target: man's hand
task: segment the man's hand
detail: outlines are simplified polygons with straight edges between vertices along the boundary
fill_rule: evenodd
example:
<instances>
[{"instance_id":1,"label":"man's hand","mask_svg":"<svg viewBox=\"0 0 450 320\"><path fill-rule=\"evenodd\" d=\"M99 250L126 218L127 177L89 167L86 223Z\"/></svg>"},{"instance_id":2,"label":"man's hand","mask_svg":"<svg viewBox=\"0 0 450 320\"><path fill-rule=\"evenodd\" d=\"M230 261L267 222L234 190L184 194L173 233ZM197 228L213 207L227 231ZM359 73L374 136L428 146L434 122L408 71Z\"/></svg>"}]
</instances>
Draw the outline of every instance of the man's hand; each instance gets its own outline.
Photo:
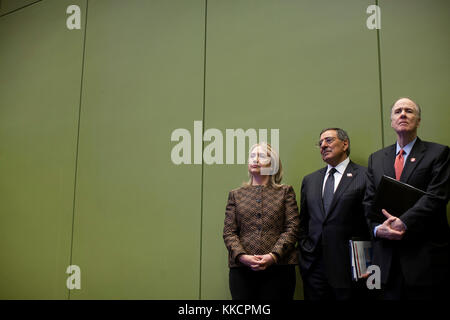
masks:
<instances>
[{"instance_id":1,"label":"man's hand","mask_svg":"<svg viewBox=\"0 0 450 320\"><path fill-rule=\"evenodd\" d=\"M406 227L404 223L398 218L391 215L384 209L382 209L382 213L384 214L386 218L395 218L391 224L391 228L398 231L406 231Z\"/></svg>"},{"instance_id":2,"label":"man's hand","mask_svg":"<svg viewBox=\"0 0 450 320\"><path fill-rule=\"evenodd\" d=\"M385 220L383 224L379 226L376 232L376 236L380 238L384 238L390 240L401 240L406 230L406 227L402 221L398 218L389 214L385 209L382 209L382 213L386 216L387 220Z\"/></svg>"}]
</instances>

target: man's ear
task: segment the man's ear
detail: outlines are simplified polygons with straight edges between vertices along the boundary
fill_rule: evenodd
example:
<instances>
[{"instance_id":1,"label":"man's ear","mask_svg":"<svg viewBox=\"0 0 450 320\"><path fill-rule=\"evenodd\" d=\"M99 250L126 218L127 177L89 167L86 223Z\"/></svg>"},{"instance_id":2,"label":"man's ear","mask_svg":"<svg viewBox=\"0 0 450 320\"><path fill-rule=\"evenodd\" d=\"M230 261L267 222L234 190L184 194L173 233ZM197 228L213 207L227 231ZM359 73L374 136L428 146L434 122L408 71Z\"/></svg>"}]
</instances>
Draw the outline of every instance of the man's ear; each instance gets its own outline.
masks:
<instances>
[{"instance_id":1,"label":"man's ear","mask_svg":"<svg viewBox=\"0 0 450 320\"><path fill-rule=\"evenodd\" d=\"M348 150L348 146L349 146L348 140L345 140L343 141L344 145L344 151L347 151Z\"/></svg>"}]
</instances>

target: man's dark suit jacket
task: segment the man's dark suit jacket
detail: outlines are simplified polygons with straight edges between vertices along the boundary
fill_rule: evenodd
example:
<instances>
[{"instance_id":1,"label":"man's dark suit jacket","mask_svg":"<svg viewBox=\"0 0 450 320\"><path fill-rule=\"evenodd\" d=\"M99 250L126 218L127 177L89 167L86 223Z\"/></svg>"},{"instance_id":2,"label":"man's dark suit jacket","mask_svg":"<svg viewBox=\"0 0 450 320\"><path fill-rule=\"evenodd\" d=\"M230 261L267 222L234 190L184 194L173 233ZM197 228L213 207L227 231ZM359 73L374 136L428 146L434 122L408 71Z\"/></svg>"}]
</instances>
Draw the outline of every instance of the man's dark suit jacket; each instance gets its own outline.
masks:
<instances>
[{"instance_id":1,"label":"man's dark suit jacket","mask_svg":"<svg viewBox=\"0 0 450 320\"><path fill-rule=\"evenodd\" d=\"M399 217L408 228L402 240L389 240L378 238L374 238L374 254L373 263L380 267L381 275L381 282L385 284L388 279L393 251L398 252L400 262L406 285L411 286L427 286L438 284L449 276L449 237L450 233L446 215L446 206L449 199L449 148L443 145L422 141L418 137L404 166L400 179L401 181L427 192L414 206ZM395 178L394 165L396 154L396 144L375 152L369 158L367 189L365 198L366 212L372 236L375 226L381 223L372 217L371 210L378 185L383 175Z\"/></svg>"},{"instance_id":2,"label":"man's dark suit jacket","mask_svg":"<svg viewBox=\"0 0 450 320\"><path fill-rule=\"evenodd\" d=\"M351 271L349 241L352 237L369 238L368 228L364 214L363 200L366 186L366 168L358 165L350 161L335 192L328 215L325 215L322 199L322 189L327 167L321 169L304 177L301 189L300 223L299 240L299 263L300 271L303 277L307 276L307 272L320 252L323 256L326 275L330 285L335 288L351 288Z\"/></svg>"}]
</instances>

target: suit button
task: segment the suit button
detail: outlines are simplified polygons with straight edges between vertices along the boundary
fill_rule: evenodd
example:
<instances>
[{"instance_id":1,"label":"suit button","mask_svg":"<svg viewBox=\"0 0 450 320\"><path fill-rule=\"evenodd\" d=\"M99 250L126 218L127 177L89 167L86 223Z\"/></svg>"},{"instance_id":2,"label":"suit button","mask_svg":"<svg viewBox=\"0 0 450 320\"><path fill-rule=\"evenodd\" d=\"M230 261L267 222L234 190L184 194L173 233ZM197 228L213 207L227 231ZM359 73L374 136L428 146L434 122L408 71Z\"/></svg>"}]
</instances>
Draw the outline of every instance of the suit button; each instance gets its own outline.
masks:
<instances>
[{"instance_id":1,"label":"suit button","mask_svg":"<svg viewBox=\"0 0 450 320\"><path fill-rule=\"evenodd\" d=\"M256 199L256 202L260 203L261 201L261 199Z\"/></svg>"},{"instance_id":2,"label":"suit button","mask_svg":"<svg viewBox=\"0 0 450 320\"><path fill-rule=\"evenodd\" d=\"M261 213L258 213L257 216L259 218L261 218Z\"/></svg>"},{"instance_id":3,"label":"suit button","mask_svg":"<svg viewBox=\"0 0 450 320\"><path fill-rule=\"evenodd\" d=\"M259 225L258 230L259 231L261 231L261 227Z\"/></svg>"}]
</instances>

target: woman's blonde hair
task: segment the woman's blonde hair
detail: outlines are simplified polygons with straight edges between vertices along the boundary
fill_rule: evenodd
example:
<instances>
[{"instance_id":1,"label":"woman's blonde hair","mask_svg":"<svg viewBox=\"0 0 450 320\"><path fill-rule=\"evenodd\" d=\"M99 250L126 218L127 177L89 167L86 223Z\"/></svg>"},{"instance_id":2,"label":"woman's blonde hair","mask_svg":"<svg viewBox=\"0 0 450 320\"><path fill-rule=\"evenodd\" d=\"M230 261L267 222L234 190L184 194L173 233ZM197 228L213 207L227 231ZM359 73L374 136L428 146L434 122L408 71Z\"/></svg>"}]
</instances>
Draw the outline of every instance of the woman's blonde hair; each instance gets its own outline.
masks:
<instances>
[{"instance_id":1,"label":"woman's blonde hair","mask_svg":"<svg viewBox=\"0 0 450 320\"><path fill-rule=\"evenodd\" d=\"M274 161L279 164L278 165L278 169L276 173L271 175L270 174L269 182L268 184L275 187L280 187L283 174L282 166L280 158L278 154L271 146L271 145L265 142L261 142L256 144L255 144L250 148L249 153L249 158L251 153L255 148L259 146L266 150L272 161ZM253 177L252 176L249 171L248 176L249 174L249 179L248 181L243 183L244 186L251 186ZM271 162L271 166L272 166L272 162Z\"/></svg>"}]
</instances>

